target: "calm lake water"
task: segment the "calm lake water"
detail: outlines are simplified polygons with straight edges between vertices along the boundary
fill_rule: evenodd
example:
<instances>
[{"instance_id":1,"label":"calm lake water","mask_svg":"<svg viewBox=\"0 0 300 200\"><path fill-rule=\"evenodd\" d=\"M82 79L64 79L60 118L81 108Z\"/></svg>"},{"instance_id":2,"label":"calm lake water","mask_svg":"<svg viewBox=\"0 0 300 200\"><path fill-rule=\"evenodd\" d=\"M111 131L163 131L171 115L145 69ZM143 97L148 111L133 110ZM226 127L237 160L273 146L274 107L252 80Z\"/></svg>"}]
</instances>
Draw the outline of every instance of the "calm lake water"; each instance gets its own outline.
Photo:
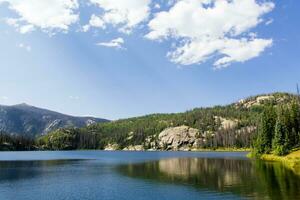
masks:
<instances>
[{"instance_id":1,"label":"calm lake water","mask_svg":"<svg viewBox=\"0 0 300 200\"><path fill-rule=\"evenodd\" d=\"M93 151L71 151L65 152L0 152L0 199L25 200L41 200L45 199L66 200L82 199L87 200L134 200L145 200L168 199L176 200L213 199L284 199L293 200L300 199L300 177L278 163L269 163L249 160L245 157L246 153L212 152L115 152Z\"/></svg>"}]
</instances>

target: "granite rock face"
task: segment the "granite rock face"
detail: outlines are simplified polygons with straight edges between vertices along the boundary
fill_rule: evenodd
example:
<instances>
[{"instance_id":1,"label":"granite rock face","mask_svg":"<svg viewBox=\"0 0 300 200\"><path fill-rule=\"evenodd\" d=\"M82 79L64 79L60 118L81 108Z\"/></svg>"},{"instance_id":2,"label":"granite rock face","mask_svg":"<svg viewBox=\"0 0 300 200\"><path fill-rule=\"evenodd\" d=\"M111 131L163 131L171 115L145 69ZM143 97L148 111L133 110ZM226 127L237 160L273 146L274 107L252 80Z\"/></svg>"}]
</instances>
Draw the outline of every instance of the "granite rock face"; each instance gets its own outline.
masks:
<instances>
[{"instance_id":1,"label":"granite rock face","mask_svg":"<svg viewBox=\"0 0 300 200\"><path fill-rule=\"evenodd\" d=\"M158 141L159 149L166 150L190 150L197 147L197 144L201 142L201 136L198 129L191 128L187 126L178 126L180 127L176 127L168 128L161 132L158 137Z\"/></svg>"},{"instance_id":2,"label":"granite rock face","mask_svg":"<svg viewBox=\"0 0 300 200\"><path fill-rule=\"evenodd\" d=\"M134 145L136 146L131 145L129 146L124 148L123 150L126 151L144 151L145 150L143 146L144 145Z\"/></svg>"},{"instance_id":3,"label":"granite rock face","mask_svg":"<svg viewBox=\"0 0 300 200\"><path fill-rule=\"evenodd\" d=\"M117 144L107 144L109 145L105 146L104 150L107 151L114 151L119 149L119 145Z\"/></svg>"}]
</instances>

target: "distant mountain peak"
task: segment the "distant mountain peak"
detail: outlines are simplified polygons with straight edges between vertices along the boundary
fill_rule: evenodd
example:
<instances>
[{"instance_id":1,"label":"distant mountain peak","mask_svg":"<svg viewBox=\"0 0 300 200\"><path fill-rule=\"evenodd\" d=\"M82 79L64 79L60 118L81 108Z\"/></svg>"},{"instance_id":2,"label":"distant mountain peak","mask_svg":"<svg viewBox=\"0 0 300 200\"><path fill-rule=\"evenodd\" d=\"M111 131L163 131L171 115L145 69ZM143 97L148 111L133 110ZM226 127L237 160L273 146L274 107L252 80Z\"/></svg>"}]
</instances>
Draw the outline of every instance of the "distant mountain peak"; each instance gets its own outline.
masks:
<instances>
[{"instance_id":1,"label":"distant mountain peak","mask_svg":"<svg viewBox=\"0 0 300 200\"><path fill-rule=\"evenodd\" d=\"M32 107L32 106L26 103L19 103L21 104L17 104L13 106L19 106L28 107Z\"/></svg>"},{"instance_id":2,"label":"distant mountain peak","mask_svg":"<svg viewBox=\"0 0 300 200\"><path fill-rule=\"evenodd\" d=\"M26 103L22 103L17 105L7 106L0 106L0 132L3 132L11 134L16 134L30 136L34 137L38 135L42 135L60 128L81 127L93 124L94 123L105 122L109 120L99 118L89 117L78 117L67 115L46 109L35 107Z\"/></svg>"}]
</instances>

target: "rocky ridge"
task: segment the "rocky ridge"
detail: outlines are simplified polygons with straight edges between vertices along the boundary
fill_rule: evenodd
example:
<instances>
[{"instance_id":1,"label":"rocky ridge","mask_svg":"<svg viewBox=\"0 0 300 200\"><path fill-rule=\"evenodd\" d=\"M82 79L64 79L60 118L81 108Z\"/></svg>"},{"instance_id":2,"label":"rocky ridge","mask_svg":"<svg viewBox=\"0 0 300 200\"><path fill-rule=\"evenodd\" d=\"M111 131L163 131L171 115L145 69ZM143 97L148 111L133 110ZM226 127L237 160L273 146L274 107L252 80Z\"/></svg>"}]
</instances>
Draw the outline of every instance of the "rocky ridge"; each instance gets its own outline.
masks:
<instances>
[{"instance_id":1,"label":"rocky ridge","mask_svg":"<svg viewBox=\"0 0 300 200\"><path fill-rule=\"evenodd\" d=\"M35 137L40 135L44 135L50 132L60 128L77 127L82 127L91 125L96 123L109 121L107 120L98 118L90 117L75 117L44 109L28 105L23 103L11 106L6 106L0 105L0 132L16 135L22 135L24 136Z\"/></svg>"}]
</instances>

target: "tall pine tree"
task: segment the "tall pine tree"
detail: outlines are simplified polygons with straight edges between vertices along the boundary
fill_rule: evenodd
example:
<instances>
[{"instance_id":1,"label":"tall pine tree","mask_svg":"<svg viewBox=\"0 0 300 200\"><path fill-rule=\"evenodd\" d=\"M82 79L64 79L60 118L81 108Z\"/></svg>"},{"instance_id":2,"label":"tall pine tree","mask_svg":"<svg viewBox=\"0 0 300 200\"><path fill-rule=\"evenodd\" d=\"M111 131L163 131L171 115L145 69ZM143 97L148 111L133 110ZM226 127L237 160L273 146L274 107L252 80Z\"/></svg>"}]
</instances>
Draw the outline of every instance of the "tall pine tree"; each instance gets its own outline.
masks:
<instances>
[{"instance_id":1,"label":"tall pine tree","mask_svg":"<svg viewBox=\"0 0 300 200\"><path fill-rule=\"evenodd\" d=\"M295 146L299 145L300 141L299 139L300 135L300 108L299 103L298 101L294 101L291 106L291 110L290 112L292 128L291 141L292 139L291 143Z\"/></svg>"},{"instance_id":2,"label":"tall pine tree","mask_svg":"<svg viewBox=\"0 0 300 200\"><path fill-rule=\"evenodd\" d=\"M288 151L288 145L286 140L288 137L288 128L286 124L286 120L284 114L284 110L282 107L278 109L277 118L275 126L275 133L273 141L273 149L275 154L279 155L283 155L287 153Z\"/></svg>"},{"instance_id":3,"label":"tall pine tree","mask_svg":"<svg viewBox=\"0 0 300 200\"><path fill-rule=\"evenodd\" d=\"M264 153L270 153L270 152L272 148L272 141L275 128L276 118L276 113L274 108L273 105L269 105L265 107L263 112L261 116L260 123L258 130L258 136L256 144L256 148L259 154Z\"/></svg>"}]
</instances>

